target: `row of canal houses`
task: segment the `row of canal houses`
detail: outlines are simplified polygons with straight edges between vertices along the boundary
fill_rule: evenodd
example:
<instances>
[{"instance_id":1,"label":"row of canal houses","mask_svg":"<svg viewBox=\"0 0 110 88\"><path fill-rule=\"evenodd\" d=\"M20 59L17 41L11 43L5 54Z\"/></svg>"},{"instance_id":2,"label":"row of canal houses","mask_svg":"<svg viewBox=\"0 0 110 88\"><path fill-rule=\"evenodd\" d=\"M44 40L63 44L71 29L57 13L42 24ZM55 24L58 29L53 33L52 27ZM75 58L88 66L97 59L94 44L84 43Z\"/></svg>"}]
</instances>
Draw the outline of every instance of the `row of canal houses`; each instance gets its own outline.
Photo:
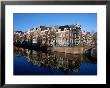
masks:
<instances>
[{"instance_id":1,"label":"row of canal houses","mask_svg":"<svg viewBox=\"0 0 110 88\"><path fill-rule=\"evenodd\" d=\"M41 26L37 28L34 28L30 29L26 32L18 31L14 32L14 41L15 43L19 42L21 43L25 41L26 42L27 40L27 42L31 41L34 44L41 42L39 43L43 44L49 44L47 45L55 47L58 46L58 47L61 46L69 47L80 46L92 45L96 44L96 38L97 34L95 32L94 34L90 32L82 31L81 27L82 26L78 24L74 24L72 25L56 26L53 27Z\"/></svg>"}]
</instances>

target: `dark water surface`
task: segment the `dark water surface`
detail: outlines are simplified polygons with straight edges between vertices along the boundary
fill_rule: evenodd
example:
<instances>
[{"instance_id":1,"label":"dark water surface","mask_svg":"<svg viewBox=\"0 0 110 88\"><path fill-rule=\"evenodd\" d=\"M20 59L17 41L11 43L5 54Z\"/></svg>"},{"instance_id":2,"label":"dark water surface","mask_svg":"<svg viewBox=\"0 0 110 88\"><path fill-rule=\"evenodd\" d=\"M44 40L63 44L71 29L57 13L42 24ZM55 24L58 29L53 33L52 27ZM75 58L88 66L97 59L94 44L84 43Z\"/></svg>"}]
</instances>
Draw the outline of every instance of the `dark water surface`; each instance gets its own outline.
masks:
<instances>
[{"instance_id":1,"label":"dark water surface","mask_svg":"<svg viewBox=\"0 0 110 88\"><path fill-rule=\"evenodd\" d=\"M61 53L55 52L43 53L32 50L25 49L21 48L14 48L14 75L97 75L97 63L95 58L88 57L84 55L77 55Z\"/></svg>"}]
</instances>

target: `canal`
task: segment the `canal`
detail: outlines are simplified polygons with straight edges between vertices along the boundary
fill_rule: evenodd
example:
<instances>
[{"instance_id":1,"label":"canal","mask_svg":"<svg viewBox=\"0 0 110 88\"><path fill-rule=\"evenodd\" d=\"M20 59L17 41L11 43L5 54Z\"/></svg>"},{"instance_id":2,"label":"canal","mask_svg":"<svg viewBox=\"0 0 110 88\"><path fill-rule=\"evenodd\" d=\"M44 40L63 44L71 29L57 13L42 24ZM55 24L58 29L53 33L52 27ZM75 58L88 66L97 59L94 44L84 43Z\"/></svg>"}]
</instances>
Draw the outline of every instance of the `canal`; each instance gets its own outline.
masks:
<instances>
[{"instance_id":1,"label":"canal","mask_svg":"<svg viewBox=\"0 0 110 88\"><path fill-rule=\"evenodd\" d=\"M17 75L97 75L97 60L96 58L88 57L85 55L79 55L63 53L55 52L50 52L46 53L38 52L34 50L25 49L16 47L14 47L14 67L13 71L14 73L12 74Z\"/></svg>"}]
</instances>

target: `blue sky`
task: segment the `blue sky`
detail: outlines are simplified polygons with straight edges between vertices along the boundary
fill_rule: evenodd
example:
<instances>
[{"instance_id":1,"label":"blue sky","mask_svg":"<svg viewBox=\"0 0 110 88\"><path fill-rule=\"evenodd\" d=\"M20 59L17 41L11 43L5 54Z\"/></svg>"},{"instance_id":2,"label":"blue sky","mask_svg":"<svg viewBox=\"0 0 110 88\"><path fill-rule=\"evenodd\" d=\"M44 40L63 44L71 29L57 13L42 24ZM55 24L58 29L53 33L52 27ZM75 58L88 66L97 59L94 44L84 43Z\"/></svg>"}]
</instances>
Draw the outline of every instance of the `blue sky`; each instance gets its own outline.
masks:
<instances>
[{"instance_id":1,"label":"blue sky","mask_svg":"<svg viewBox=\"0 0 110 88\"><path fill-rule=\"evenodd\" d=\"M63 26L61 25L66 25L77 24L77 23L81 25L82 29L83 30L92 32L96 32L97 30L97 14L95 13L14 13L13 17L14 21L14 31L22 31L24 32L31 28L38 27L41 25L52 26L59 25Z\"/></svg>"}]
</instances>

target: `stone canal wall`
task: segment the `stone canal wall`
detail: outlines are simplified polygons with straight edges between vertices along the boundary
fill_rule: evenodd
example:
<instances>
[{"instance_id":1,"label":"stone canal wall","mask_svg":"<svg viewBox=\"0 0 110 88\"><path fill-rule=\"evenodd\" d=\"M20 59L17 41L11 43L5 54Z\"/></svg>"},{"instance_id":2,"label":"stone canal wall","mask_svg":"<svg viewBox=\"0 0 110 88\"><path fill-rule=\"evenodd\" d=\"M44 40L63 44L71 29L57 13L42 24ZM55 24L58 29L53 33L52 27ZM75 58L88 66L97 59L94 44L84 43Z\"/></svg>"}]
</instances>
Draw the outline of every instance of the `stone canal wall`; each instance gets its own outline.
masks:
<instances>
[{"instance_id":1,"label":"stone canal wall","mask_svg":"<svg viewBox=\"0 0 110 88\"><path fill-rule=\"evenodd\" d=\"M83 54L84 48L82 47L54 47L53 46L52 51L63 52L74 54Z\"/></svg>"}]
</instances>

